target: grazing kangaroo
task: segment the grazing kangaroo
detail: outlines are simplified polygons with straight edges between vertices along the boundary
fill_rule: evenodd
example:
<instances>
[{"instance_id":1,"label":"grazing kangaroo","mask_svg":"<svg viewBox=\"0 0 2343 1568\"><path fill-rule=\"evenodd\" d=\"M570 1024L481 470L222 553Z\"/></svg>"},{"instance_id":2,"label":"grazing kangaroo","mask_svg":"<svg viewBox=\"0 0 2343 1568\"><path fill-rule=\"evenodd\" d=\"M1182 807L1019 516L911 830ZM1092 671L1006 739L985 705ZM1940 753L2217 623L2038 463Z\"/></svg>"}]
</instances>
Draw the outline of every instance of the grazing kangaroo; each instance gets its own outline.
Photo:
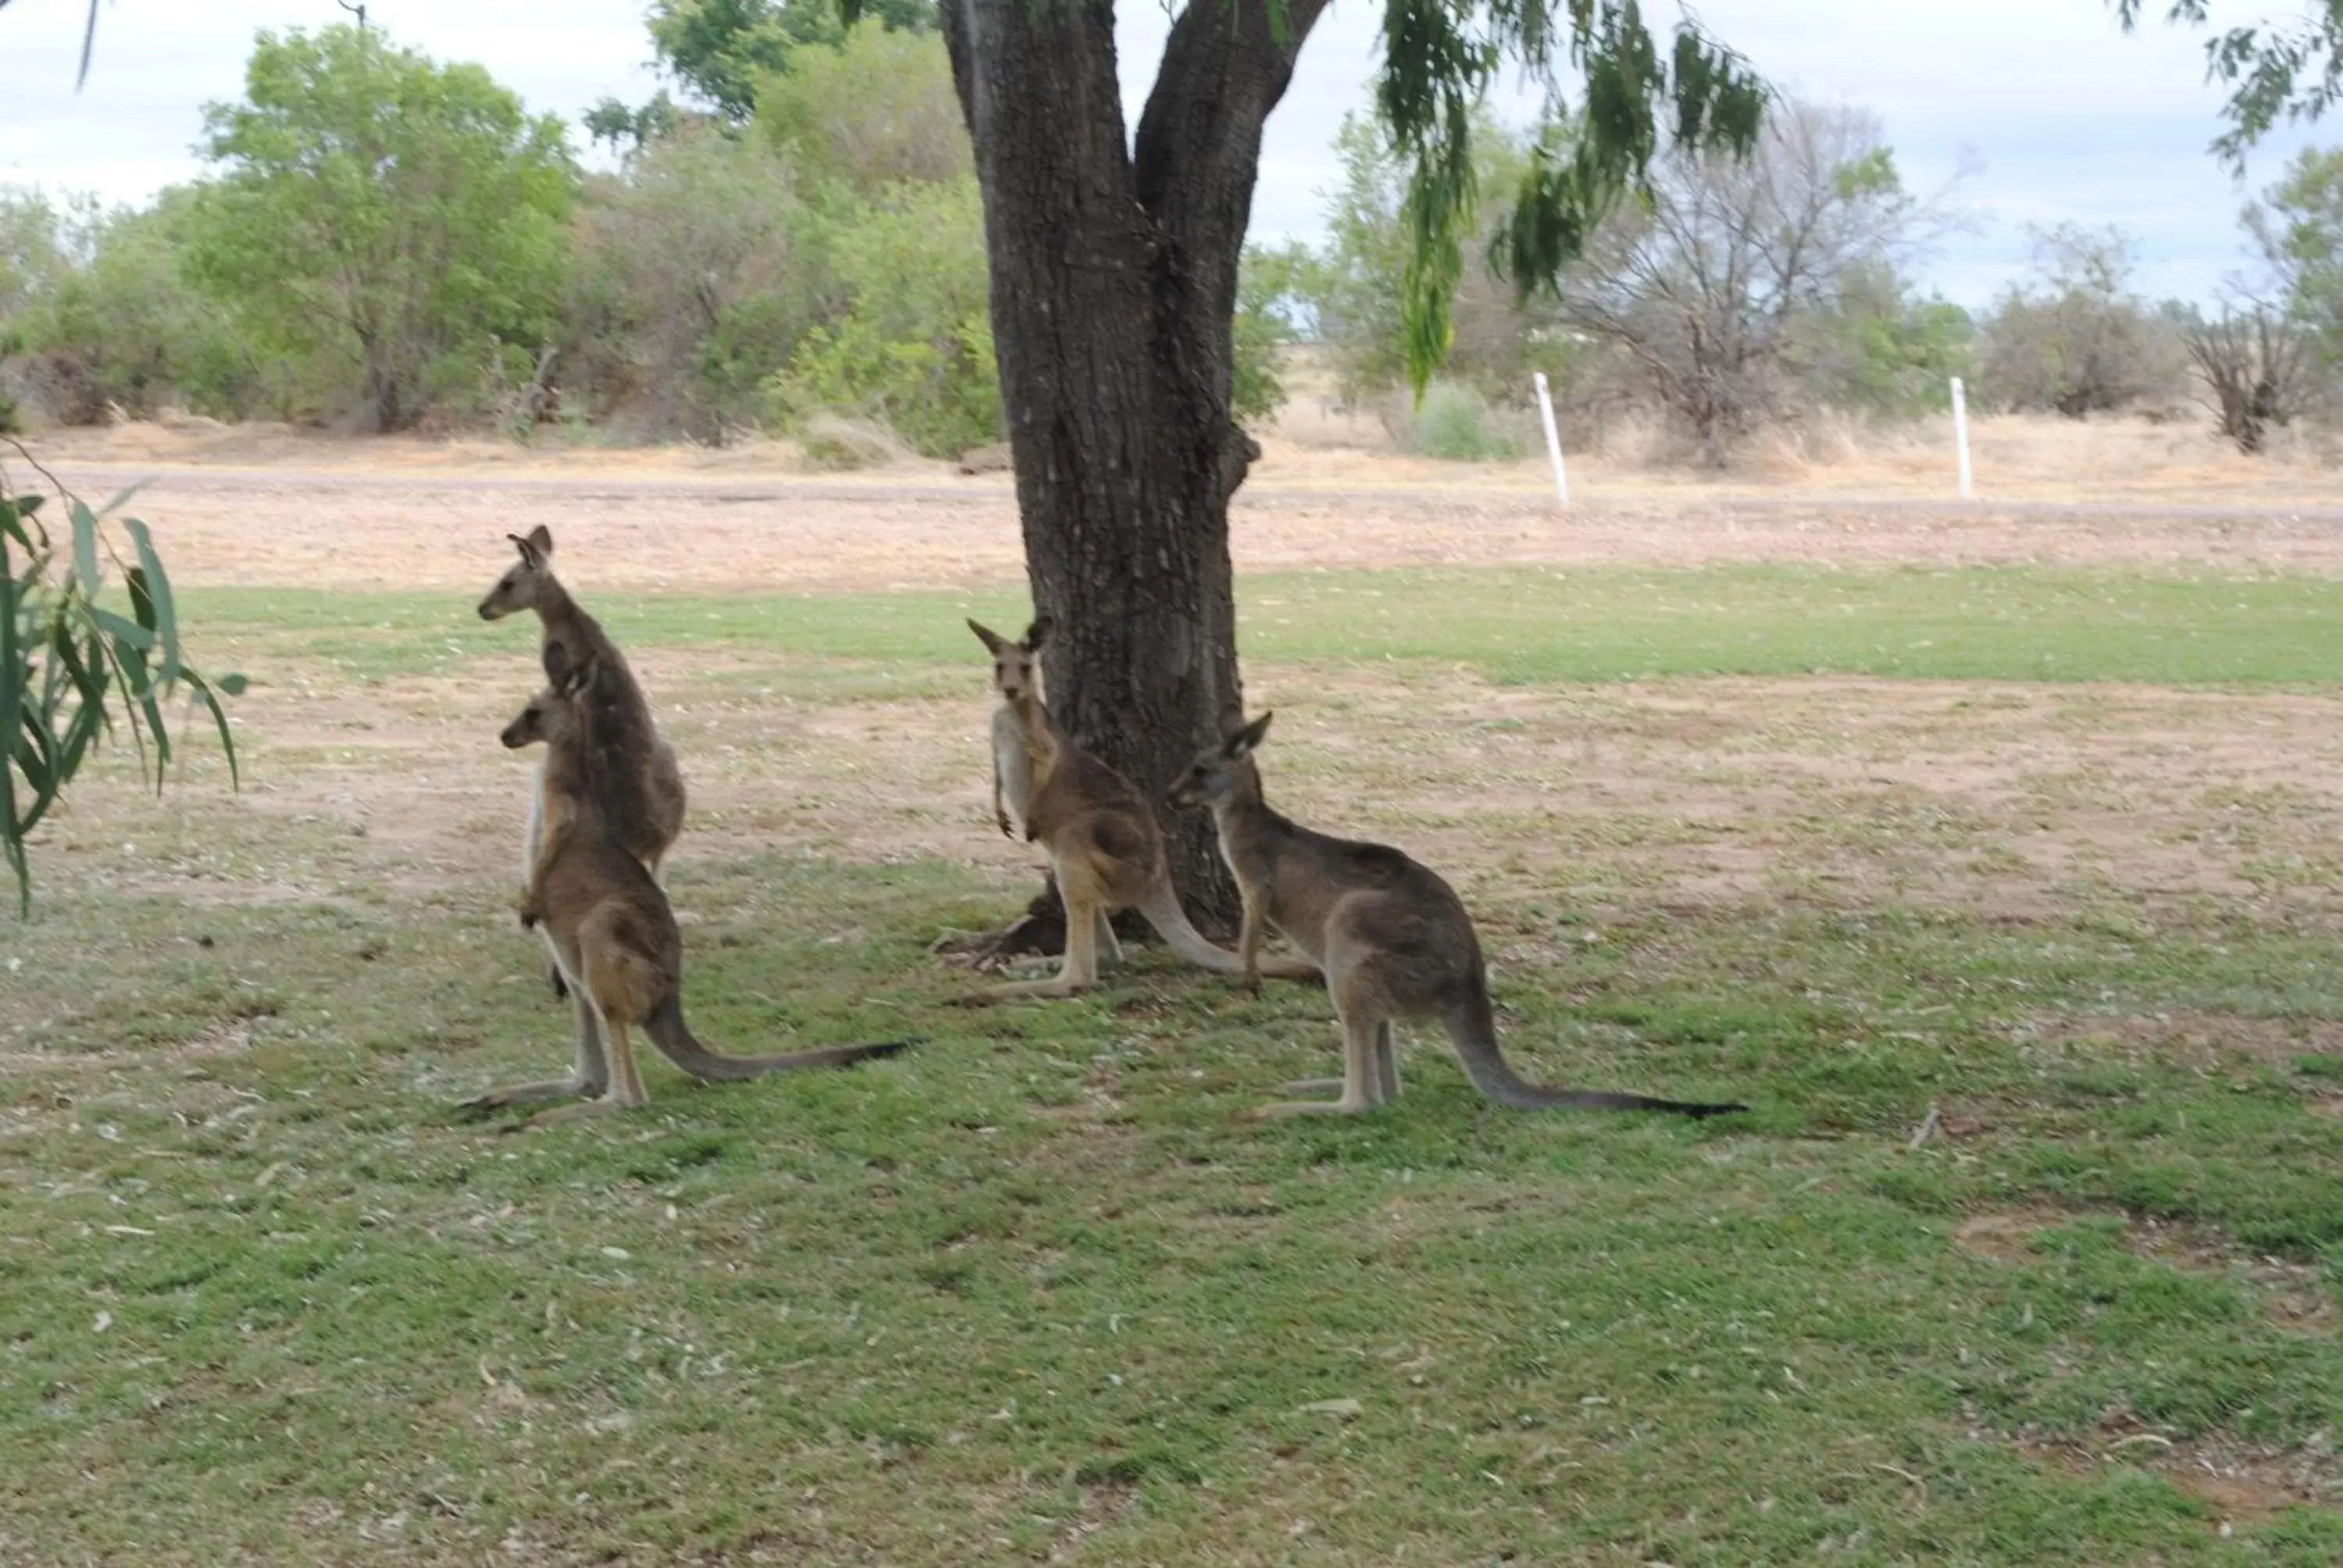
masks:
<instances>
[{"instance_id":1,"label":"grazing kangaroo","mask_svg":"<svg viewBox=\"0 0 2343 1568\"><path fill-rule=\"evenodd\" d=\"M1054 724L1039 693L1037 656L1051 629L1046 617L1032 623L1022 641L1012 641L971 620L969 627L994 656L994 686L1002 701L992 721L995 821L1011 836L1011 810L1029 839L1044 845L1066 913L1066 940L1061 972L1053 979L1003 984L983 993L988 997L1067 996L1097 984L1100 950L1121 958L1110 918L1124 909L1136 909L1182 958L1219 972L1235 973L1247 966L1196 932L1182 907L1171 877L1161 829L1146 799L1122 774L1074 745ZM1282 978L1316 980L1319 970L1298 960L1255 957L1254 970Z\"/></svg>"},{"instance_id":2,"label":"grazing kangaroo","mask_svg":"<svg viewBox=\"0 0 2343 1568\"><path fill-rule=\"evenodd\" d=\"M490 621L532 608L539 616L541 655L550 674L558 657L564 668L594 659L603 671L594 685L603 709L597 717L597 733L624 763L605 769L598 780L601 817L615 842L641 860L655 879L685 819L686 798L675 754L658 732L642 692L625 660L598 622L578 606L555 577L549 564L554 544L548 529L540 524L527 538L508 534L520 559L499 578L477 608L481 618ZM544 829L543 789L533 784L524 846L524 876L534 878ZM556 995L567 994L558 968L551 978Z\"/></svg>"},{"instance_id":3,"label":"grazing kangaroo","mask_svg":"<svg viewBox=\"0 0 2343 1568\"><path fill-rule=\"evenodd\" d=\"M548 752L538 772L544 823L520 911L523 925L541 930L578 1009L578 1060L571 1077L499 1089L464 1103L473 1112L553 1099L585 1097L585 1102L539 1113L527 1126L642 1105L648 1101L633 1059L629 1030L639 1028L682 1070L703 1081L738 1081L780 1070L842 1064L900 1051L903 1043L849 1045L781 1055L734 1057L706 1050L687 1027L679 1000L683 947L669 902L639 858L614 839L600 807L604 770L630 766L636 759L606 746L597 726L612 704L593 689L612 673L595 658L573 665L548 648L553 685L535 698L500 735L509 749L543 742Z\"/></svg>"},{"instance_id":4,"label":"grazing kangaroo","mask_svg":"<svg viewBox=\"0 0 2343 1568\"><path fill-rule=\"evenodd\" d=\"M1254 754L1272 719L1265 713L1200 754L1172 789L1174 804L1212 811L1222 853L1241 888L1244 904L1240 951L1247 985L1258 986L1255 964L1265 926L1274 925L1322 965L1344 1033L1344 1077L1289 1085L1295 1093L1339 1093L1338 1099L1288 1101L1264 1107L1262 1115L1364 1112L1394 1098L1399 1091L1394 1020L1435 1018L1445 1027L1468 1075L1487 1098L1515 1109L1654 1110L1703 1118L1747 1109L1737 1103L1682 1102L1623 1093L1574 1091L1529 1083L1514 1073L1500 1051L1483 957L1471 917L1448 882L1395 848L1335 839L1297 825L1266 805Z\"/></svg>"}]
</instances>

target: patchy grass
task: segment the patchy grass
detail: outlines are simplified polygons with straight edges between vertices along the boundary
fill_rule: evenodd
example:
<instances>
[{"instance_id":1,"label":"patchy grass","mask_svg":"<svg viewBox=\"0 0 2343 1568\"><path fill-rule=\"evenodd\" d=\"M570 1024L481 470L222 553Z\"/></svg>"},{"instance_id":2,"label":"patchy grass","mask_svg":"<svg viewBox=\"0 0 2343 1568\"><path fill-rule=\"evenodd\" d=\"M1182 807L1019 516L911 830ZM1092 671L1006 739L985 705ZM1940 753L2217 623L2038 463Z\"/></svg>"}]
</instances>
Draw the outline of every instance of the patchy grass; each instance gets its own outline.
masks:
<instances>
[{"instance_id":1,"label":"patchy grass","mask_svg":"<svg viewBox=\"0 0 2343 1568\"><path fill-rule=\"evenodd\" d=\"M2260 577L1995 568L1859 573L1794 568L1725 567L1695 570L1514 568L1291 574L1248 578L1240 594L1246 653L1276 661L1468 664L1500 680L1595 682L1686 675L1836 673L1950 679L2329 685L2343 681L2343 647L2324 632L2343 616L2343 579L2295 575ZM1023 598L1006 594L586 597L625 646L695 647L898 665L968 662L964 616L1023 625ZM452 672L468 659L513 646L513 628L478 622L468 598L271 589L187 589L181 594L215 663L247 659L246 647L329 662L352 677Z\"/></svg>"},{"instance_id":2,"label":"patchy grass","mask_svg":"<svg viewBox=\"0 0 2343 1568\"><path fill-rule=\"evenodd\" d=\"M450 1101L567 1059L538 949L511 925L507 843L427 860L382 814L363 836L307 785L361 795L427 770L455 798L484 786L431 749L494 744L428 674L518 675L526 637L417 598L373 600L344 625L304 596L207 594L199 610L253 672L348 719L341 739L249 738L256 794L138 799L107 779L44 839L37 913L0 952L0 1558L44 1562L1701 1562L2331 1563L2343 1556L2343 1352L2332 1329L2343 1286L2343 971L2333 961L2343 869L2308 852L2336 824L2323 783L2203 789L2190 729L2147 696L2024 698L1982 684L1864 732L1806 714L1793 682L1725 689L1747 730L1720 728L1691 680L1528 698L1468 729L1429 680L1433 660L1516 680L1615 679L1627 633L1590 653L1543 604L1626 616L1629 573L1600 608L1534 573L1380 583L1483 608L1483 621L1390 623L1426 706L1398 709L1348 661L1364 578L1252 584L1249 641L1343 682L1275 759L1313 819L1386 822L1464 886L1495 961L1509 1050L1532 1076L1752 1102L1726 1124L1504 1114L1477 1099L1442 1050L1416 1040L1399 1105L1363 1122L1253 1124L1242 1113L1334 1058L1323 995L1286 986L1254 999L1150 951L1093 999L971 1012L928 940L1001 912L1013 871L872 839L822 854L696 822L673 867L695 1027L730 1049L917 1035L915 1051L851 1071L697 1091L655 1062L646 1114L508 1139L450 1119ZM787 758L723 747L779 733L804 701L835 722L800 741L850 775L954 691L982 719L957 599L644 601L608 618L650 660L694 647L710 667L663 688L728 824L743 768L795 792ZM2105 600L2210 629L2169 649L2072 636L2095 679L2325 684L2318 584L2112 581ZM1914 793L1768 796L1785 756L1870 769L2023 719L2069 754L1945 809ZM1900 621L1898 588L1780 574L1651 579L1651 605L1709 604L1763 623L1770 658L1857 599L1874 628ZM2050 877L2021 854L2029 827L2112 820L2232 866L2281 867L2237 899L2157 890L2157 865L2117 852ZM1488 805L1555 773L1576 743L1642 747L1628 811ZM2059 579L1982 575L1956 632L1975 651L2051 638ZM1851 859L1946 861L1945 879L2040 883L2021 916L1842 872ZM1685 899L1685 856L1745 846L1770 861L1763 890ZM2092 724L2158 730L2120 796L2091 775ZM2324 703L2254 710L2279 757L2317 755ZM886 799L834 786L807 819L889 818ZM1345 728L1391 754L1347 759ZM985 844L979 783L962 837Z\"/></svg>"}]
</instances>

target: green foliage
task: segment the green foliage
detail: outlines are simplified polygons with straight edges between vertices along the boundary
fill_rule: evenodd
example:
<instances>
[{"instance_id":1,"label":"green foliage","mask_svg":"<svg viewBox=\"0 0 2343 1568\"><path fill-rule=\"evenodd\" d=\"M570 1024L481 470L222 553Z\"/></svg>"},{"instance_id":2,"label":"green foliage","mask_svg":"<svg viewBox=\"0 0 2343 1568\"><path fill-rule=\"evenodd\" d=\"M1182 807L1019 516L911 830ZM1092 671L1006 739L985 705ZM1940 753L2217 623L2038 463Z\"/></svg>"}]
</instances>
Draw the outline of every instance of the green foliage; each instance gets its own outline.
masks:
<instances>
[{"instance_id":1,"label":"green foliage","mask_svg":"<svg viewBox=\"0 0 2343 1568\"><path fill-rule=\"evenodd\" d=\"M499 342L530 346L548 340L557 324L564 261L562 230L578 180L558 118L526 115L518 98L473 65L445 65L388 45L378 31L336 25L318 32L260 33L248 69L246 101L208 106L206 155L226 167L190 214L190 264L206 288L235 298L261 347L278 353L340 355L351 367L348 390L378 429L402 428L436 404L459 400L496 357Z\"/></svg>"},{"instance_id":2,"label":"green foliage","mask_svg":"<svg viewBox=\"0 0 2343 1568\"><path fill-rule=\"evenodd\" d=\"M26 838L59 800L99 741L119 723L132 737L144 768L152 747L154 782L160 789L175 744L162 707L183 687L206 706L234 775L235 743L220 698L243 690L243 677L225 676L214 684L184 660L170 583L143 522L125 516L118 521L135 553L125 562L103 520L114 507L96 512L59 486L51 494L22 489L0 466L0 730L8 739L0 755L0 850L16 884L20 915L30 911L32 880ZM41 518L52 498L63 504L70 528L69 558L63 563ZM122 572L129 617L106 596L102 552Z\"/></svg>"},{"instance_id":3,"label":"green foliage","mask_svg":"<svg viewBox=\"0 0 2343 1568\"><path fill-rule=\"evenodd\" d=\"M0 188L0 356L14 351L7 337L42 306L71 266L65 225L53 205L36 189Z\"/></svg>"},{"instance_id":4,"label":"green foliage","mask_svg":"<svg viewBox=\"0 0 2343 1568\"><path fill-rule=\"evenodd\" d=\"M1001 437L998 374L990 332L981 205L974 180L964 179L945 184L902 186L841 219L827 241L830 267L847 298L841 313L806 334L785 369L767 383L778 412L794 423L828 409L883 423L926 455L945 456Z\"/></svg>"},{"instance_id":5,"label":"green foliage","mask_svg":"<svg viewBox=\"0 0 2343 1568\"><path fill-rule=\"evenodd\" d=\"M809 186L871 194L897 182L935 183L973 177L972 155L941 38L931 32L898 31L874 19L860 22L837 39L834 47L801 50L789 56L789 68L759 78L755 126L776 147L786 149Z\"/></svg>"},{"instance_id":6,"label":"green foliage","mask_svg":"<svg viewBox=\"0 0 2343 1568\"><path fill-rule=\"evenodd\" d=\"M1404 438L1405 448L1420 455L1453 461L1513 460L1528 451L1528 434L1519 411L1493 408L1488 399L1475 387L1445 380L1433 380L1415 407Z\"/></svg>"},{"instance_id":7,"label":"green foliage","mask_svg":"<svg viewBox=\"0 0 2343 1568\"><path fill-rule=\"evenodd\" d=\"M615 152L639 149L677 131L684 122L684 116L663 88L644 105L632 108L615 97L606 95L579 118L592 143L608 142Z\"/></svg>"},{"instance_id":8,"label":"green foliage","mask_svg":"<svg viewBox=\"0 0 2343 1568\"><path fill-rule=\"evenodd\" d=\"M1333 143L1342 176L1328 205L1326 246L1304 276L1303 289L1315 317L1319 338L1330 347L1343 395L1354 402L1398 384L1407 376L1407 167L1370 119L1346 115ZM1480 260L1498 231L1496 217L1486 214L1472 236L1449 307L1450 339L1442 374L1494 397L1517 398L1533 368L1556 369L1554 345L1538 341L1544 315L1523 303ZM1471 136L1475 184L1482 189L1503 189L1518 182L1528 165L1528 143L1483 107L1475 109Z\"/></svg>"},{"instance_id":9,"label":"green foliage","mask_svg":"<svg viewBox=\"0 0 2343 1568\"><path fill-rule=\"evenodd\" d=\"M246 417L266 408L283 409L299 400L306 366L280 357L266 359L253 352L233 301L218 299L197 286L186 265L198 191L184 186L167 189L146 209L119 209L90 226L85 261L59 284L47 326L46 347L75 358L92 398L112 402L135 415L148 415L171 401L226 419Z\"/></svg>"},{"instance_id":10,"label":"green foliage","mask_svg":"<svg viewBox=\"0 0 2343 1568\"><path fill-rule=\"evenodd\" d=\"M719 441L728 429L756 427L764 413L763 382L786 366L803 337L830 309L824 224L804 199L788 161L758 137L728 137L705 125L686 126L631 156L620 176L591 181L573 227L563 382L571 397L606 417Z\"/></svg>"},{"instance_id":11,"label":"green foliage","mask_svg":"<svg viewBox=\"0 0 2343 1568\"><path fill-rule=\"evenodd\" d=\"M761 78L789 70L794 54L807 45L838 45L847 31L837 0L656 0L649 18L652 40L661 65L729 122L746 123L756 108ZM938 25L935 0L875 0L855 8L890 30L930 32Z\"/></svg>"},{"instance_id":12,"label":"green foliage","mask_svg":"<svg viewBox=\"0 0 2343 1568\"><path fill-rule=\"evenodd\" d=\"M2303 150L2288 166L2283 177L2244 214L2248 233L2278 286L2280 307L2317 335L2325 362L2330 369L2343 369L2343 148Z\"/></svg>"},{"instance_id":13,"label":"green foliage","mask_svg":"<svg viewBox=\"0 0 2343 1568\"><path fill-rule=\"evenodd\" d=\"M2129 290L2136 246L2121 231L2062 223L2031 230L2033 280L2004 291L1982 324L1981 391L1987 405L2019 410L2050 410L2073 417L2121 408L2142 398L2169 396L2183 376L2184 357L2175 323Z\"/></svg>"},{"instance_id":14,"label":"green foliage","mask_svg":"<svg viewBox=\"0 0 2343 1568\"><path fill-rule=\"evenodd\" d=\"M1376 98L1379 119L1408 172L1403 222L1410 240L1402 279L1405 373L1419 396L1452 343L1451 300L1463 275L1463 247L1476 227L1480 188L1473 149L1475 111L1504 65L1544 87L1547 122L1568 130L1536 141L1493 250L1523 294L1551 285L1581 253L1599 222L1631 191L1641 191L1664 140L1690 155L1717 148L1745 154L1755 146L1769 92L1737 54L1706 37L1689 15L1677 24L1673 48L1664 61L1634 0L1573 0L1564 17L1542 0L1494 0L1489 6L1453 6L1444 0L1387 0ZM1564 82L1574 73L1583 83L1579 107L1568 108Z\"/></svg>"},{"instance_id":15,"label":"green foliage","mask_svg":"<svg viewBox=\"0 0 2343 1568\"><path fill-rule=\"evenodd\" d=\"M2212 149L2233 174L2243 176L2247 153L2281 120L2313 121L2343 99L2343 6L2328 0L2324 6L2309 5L2289 25L2231 25L2206 41L2208 76L2230 86L2223 115L2230 127L2212 143ZM2200 27L2210 24L2209 0L2170 0L2165 10L2167 21ZM2145 5L2144 0L2112 0L2125 31L2134 30Z\"/></svg>"},{"instance_id":16,"label":"green foliage","mask_svg":"<svg viewBox=\"0 0 2343 1568\"><path fill-rule=\"evenodd\" d=\"M1271 418L1284 402L1286 392L1279 375L1279 351L1302 337L1296 314L1307 308L1313 260L1306 247L1296 244L1280 247L1247 246L1242 261L1236 309L1232 324L1232 414L1240 421Z\"/></svg>"},{"instance_id":17,"label":"green foliage","mask_svg":"<svg viewBox=\"0 0 2343 1568\"><path fill-rule=\"evenodd\" d=\"M1805 326L1792 372L1815 400L1827 406L1902 418L1944 407L1950 377L1974 377L1975 326L1966 309L1938 297L1920 298L1885 262L1870 262L1853 268L1839 283L1835 297Z\"/></svg>"}]
</instances>

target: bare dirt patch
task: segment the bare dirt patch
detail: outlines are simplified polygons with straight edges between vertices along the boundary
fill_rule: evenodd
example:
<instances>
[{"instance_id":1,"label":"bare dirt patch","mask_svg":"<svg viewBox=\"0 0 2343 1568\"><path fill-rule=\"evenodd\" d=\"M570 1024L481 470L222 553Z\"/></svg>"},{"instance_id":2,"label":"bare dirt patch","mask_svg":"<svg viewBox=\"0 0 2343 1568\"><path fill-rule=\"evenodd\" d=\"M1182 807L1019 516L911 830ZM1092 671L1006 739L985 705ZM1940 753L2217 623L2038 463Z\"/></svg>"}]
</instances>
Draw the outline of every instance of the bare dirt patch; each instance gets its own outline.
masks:
<instances>
[{"instance_id":1,"label":"bare dirt patch","mask_svg":"<svg viewBox=\"0 0 2343 1568\"><path fill-rule=\"evenodd\" d=\"M2293 1451L2177 1441L2119 1422L2109 1426L2102 1441L2092 1444L2026 1442L2019 1445L2029 1457L2081 1477L2108 1466L2148 1471L2207 1506L2222 1524L2263 1523L2298 1505L2334 1506L2343 1491L2332 1450L2322 1442Z\"/></svg>"},{"instance_id":2,"label":"bare dirt patch","mask_svg":"<svg viewBox=\"0 0 2343 1568\"><path fill-rule=\"evenodd\" d=\"M2038 1232L2063 1223L2066 1217L2054 1211L2029 1209L2012 1211L1995 1211L1970 1215L1955 1229L1954 1242L1969 1254L2000 1263L2017 1263L2035 1260L2031 1241Z\"/></svg>"},{"instance_id":3,"label":"bare dirt patch","mask_svg":"<svg viewBox=\"0 0 2343 1568\"><path fill-rule=\"evenodd\" d=\"M2126 1221L2124 1244L2134 1255L2191 1272L2221 1276L2237 1284L2276 1326L2311 1337L2334 1334L2339 1315L2333 1290L2323 1281L2319 1268L2241 1250L2230 1237L2212 1228L2136 1216ZM2041 1261L2032 1243L2041 1232L2075 1222L2077 1214L2032 1207L1983 1211L1968 1215L1956 1228L1953 1240L1961 1251L1998 1263L2013 1264Z\"/></svg>"},{"instance_id":4,"label":"bare dirt patch","mask_svg":"<svg viewBox=\"0 0 2343 1568\"><path fill-rule=\"evenodd\" d=\"M2054 1029L2054 1037L2087 1042L2112 1042L2172 1062L2217 1070L2237 1057L2285 1069L2302 1057L2315 1055L2343 1056L2343 1024L2333 1020L2247 1018L2235 1015L2179 1012L2146 1017L2107 1016L2061 1019Z\"/></svg>"},{"instance_id":5,"label":"bare dirt patch","mask_svg":"<svg viewBox=\"0 0 2343 1568\"><path fill-rule=\"evenodd\" d=\"M2335 879L2257 880L2257 866L2273 856L2321 864L2342 829L2343 701L2311 696L2096 689L2087 705L2044 691L1849 678L1720 679L1575 689L1495 688L1465 672L1298 671L1259 665L1252 686L1281 714L1270 783L1284 809L1322 829L1399 844L1458 881L1499 947L1557 940L1548 921L1513 930L1510 910L1554 901L1586 926L1654 910L1690 917L1751 907L1932 907L2021 925L2099 907L2124 920L2164 901L2216 899L2265 912L2343 914ZM328 671L289 669L239 700L247 759L246 790L218 809L325 829L335 844L332 864L275 864L236 883L172 884L168 869L124 859L108 875L198 900L277 902L498 887L514 876L530 762L494 739L536 678L523 651L450 677L405 678L344 691ZM940 859L1021 882L1041 868L1039 851L999 836L987 809L987 706L975 668L963 695L810 702L794 696L786 660L760 681L691 652L649 648L629 652L684 762L692 811L676 861L795 849L876 864ZM2144 1049L2283 1056L2290 1038L2278 1024L2207 1019L2155 1022L2086 1020L2071 1028L2139 1030ZM139 837L142 812L194 807L184 792L163 807L96 789L54 831L106 813L108 842ZM2336 1050L2331 1030L2300 1049Z\"/></svg>"}]
</instances>

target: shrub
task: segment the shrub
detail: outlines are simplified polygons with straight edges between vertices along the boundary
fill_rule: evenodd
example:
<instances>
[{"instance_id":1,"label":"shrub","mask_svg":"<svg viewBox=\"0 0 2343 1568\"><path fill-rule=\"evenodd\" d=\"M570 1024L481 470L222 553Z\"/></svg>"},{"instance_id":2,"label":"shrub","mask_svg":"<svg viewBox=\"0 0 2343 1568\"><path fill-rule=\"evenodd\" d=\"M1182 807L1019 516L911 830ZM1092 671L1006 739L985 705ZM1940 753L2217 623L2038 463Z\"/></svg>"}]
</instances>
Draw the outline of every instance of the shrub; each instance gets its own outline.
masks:
<instances>
[{"instance_id":1,"label":"shrub","mask_svg":"<svg viewBox=\"0 0 2343 1568\"><path fill-rule=\"evenodd\" d=\"M1410 416L1403 443L1406 449L1417 455L1454 461L1517 460L1529 450L1527 418L1520 410L1495 407L1475 387L1454 382L1434 381L1427 389L1422 403Z\"/></svg>"},{"instance_id":2,"label":"shrub","mask_svg":"<svg viewBox=\"0 0 2343 1568\"><path fill-rule=\"evenodd\" d=\"M785 370L767 383L776 414L796 427L823 411L861 417L888 427L925 456L943 457L1002 437L997 370L990 327L981 207L974 180L965 179L940 185L910 186L844 219L829 241L831 269L850 296L842 315L808 333Z\"/></svg>"}]
</instances>

